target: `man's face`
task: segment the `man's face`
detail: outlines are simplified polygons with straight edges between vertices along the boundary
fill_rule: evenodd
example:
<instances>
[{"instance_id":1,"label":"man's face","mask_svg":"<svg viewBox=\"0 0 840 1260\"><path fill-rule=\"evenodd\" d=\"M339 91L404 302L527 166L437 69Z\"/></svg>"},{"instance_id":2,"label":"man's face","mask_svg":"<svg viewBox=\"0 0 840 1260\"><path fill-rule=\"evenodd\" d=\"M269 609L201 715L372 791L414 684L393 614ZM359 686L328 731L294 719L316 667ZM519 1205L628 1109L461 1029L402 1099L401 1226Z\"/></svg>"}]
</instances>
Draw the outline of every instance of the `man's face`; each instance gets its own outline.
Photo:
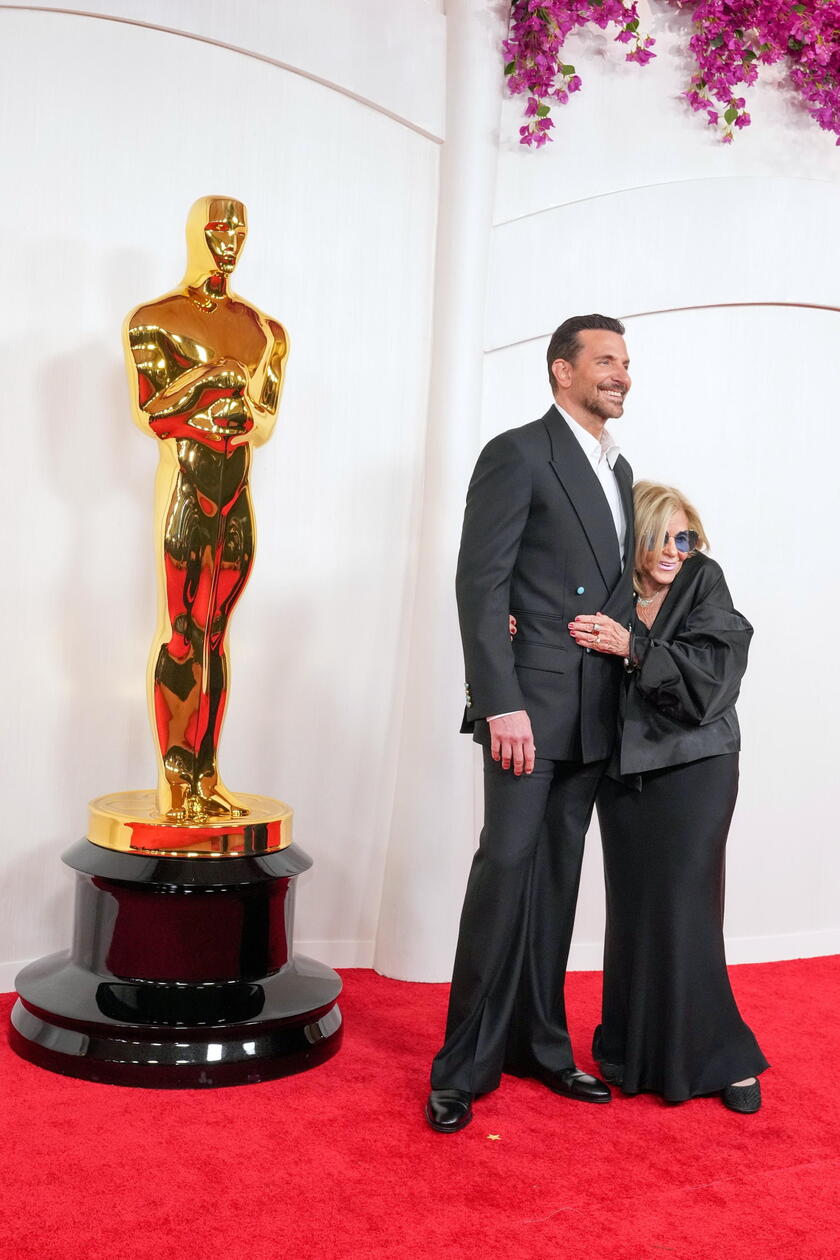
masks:
<instances>
[{"instance_id":1,"label":"man's face","mask_svg":"<svg viewBox=\"0 0 840 1260\"><path fill-rule=\"evenodd\" d=\"M570 363L562 359L555 360L552 369L558 387L559 401L574 405L602 421L620 417L623 413L625 397L632 384L628 372L629 358L623 337L614 332L597 330L584 330L577 335L581 348L574 362Z\"/></svg>"},{"instance_id":2,"label":"man's face","mask_svg":"<svg viewBox=\"0 0 840 1260\"><path fill-rule=\"evenodd\" d=\"M244 208L240 203L213 201L210 206L210 218L204 229L205 241L219 271L225 275L233 271L247 235L247 225L245 221Z\"/></svg>"}]
</instances>

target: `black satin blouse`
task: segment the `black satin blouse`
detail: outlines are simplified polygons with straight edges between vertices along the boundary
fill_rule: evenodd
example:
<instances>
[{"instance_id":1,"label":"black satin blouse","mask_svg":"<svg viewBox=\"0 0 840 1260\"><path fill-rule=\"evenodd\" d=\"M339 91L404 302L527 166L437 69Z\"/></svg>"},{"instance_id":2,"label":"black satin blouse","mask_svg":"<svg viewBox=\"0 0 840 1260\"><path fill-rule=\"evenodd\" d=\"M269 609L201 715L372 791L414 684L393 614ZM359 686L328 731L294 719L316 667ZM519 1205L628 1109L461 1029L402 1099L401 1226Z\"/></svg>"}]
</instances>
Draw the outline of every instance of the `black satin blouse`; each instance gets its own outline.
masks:
<instances>
[{"instance_id":1,"label":"black satin blouse","mask_svg":"<svg viewBox=\"0 0 840 1260\"><path fill-rule=\"evenodd\" d=\"M734 706L746 666L752 626L734 607L720 565L700 552L685 560L650 629L636 617L631 638L630 661L631 667L621 705L619 742L609 770L611 777L620 778L740 750L740 730Z\"/></svg>"}]
</instances>

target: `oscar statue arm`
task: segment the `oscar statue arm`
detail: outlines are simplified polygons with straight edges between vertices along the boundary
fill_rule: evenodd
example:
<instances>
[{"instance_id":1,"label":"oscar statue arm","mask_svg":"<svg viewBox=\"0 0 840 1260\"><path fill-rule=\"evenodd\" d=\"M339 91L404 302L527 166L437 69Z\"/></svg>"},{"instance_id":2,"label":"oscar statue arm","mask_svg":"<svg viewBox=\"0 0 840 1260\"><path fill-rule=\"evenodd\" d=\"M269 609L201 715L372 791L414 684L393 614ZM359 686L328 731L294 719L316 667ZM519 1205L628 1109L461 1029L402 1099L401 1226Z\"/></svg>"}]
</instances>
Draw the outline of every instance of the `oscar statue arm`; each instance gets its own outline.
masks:
<instances>
[{"instance_id":1,"label":"oscar statue arm","mask_svg":"<svg viewBox=\"0 0 840 1260\"><path fill-rule=\"evenodd\" d=\"M174 436L184 425L215 437L224 437L251 425L242 415L231 424L225 415L231 408L231 399L237 412L246 412L250 400L246 400L247 378L237 360L226 358L209 361L208 352L196 342L168 331L155 322L153 312L140 309L127 319L124 340L128 372L133 385L132 396L135 422L147 433L150 429L158 436ZM176 418L181 422L173 427L170 418Z\"/></svg>"},{"instance_id":2,"label":"oscar statue arm","mask_svg":"<svg viewBox=\"0 0 840 1260\"><path fill-rule=\"evenodd\" d=\"M252 440L255 445L261 445L268 440L273 431L285 377L285 367L289 351L289 336L283 325L272 319L266 318L269 337L265 355L259 371L256 375L254 385L259 392L256 403L250 398L254 423Z\"/></svg>"}]
</instances>

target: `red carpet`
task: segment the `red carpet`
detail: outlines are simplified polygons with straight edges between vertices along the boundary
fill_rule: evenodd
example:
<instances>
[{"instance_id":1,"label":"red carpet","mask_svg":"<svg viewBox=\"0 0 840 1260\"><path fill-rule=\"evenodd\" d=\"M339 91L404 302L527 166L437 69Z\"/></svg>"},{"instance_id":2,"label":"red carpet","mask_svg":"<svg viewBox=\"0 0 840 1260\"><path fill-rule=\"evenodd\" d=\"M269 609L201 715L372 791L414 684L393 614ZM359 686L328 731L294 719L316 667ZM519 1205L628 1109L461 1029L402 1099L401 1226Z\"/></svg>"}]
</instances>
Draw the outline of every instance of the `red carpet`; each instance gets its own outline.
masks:
<instances>
[{"instance_id":1,"label":"red carpet","mask_svg":"<svg viewBox=\"0 0 840 1260\"><path fill-rule=\"evenodd\" d=\"M429 1062L440 1041L447 986L398 983L361 970L345 972L345 1045L334 1060L307 1074L257 1086L177 1093L101 1086L53 1075L21 1061L2 1043L0 1254L14 1260L243 1260L476 1257L617 1260L670 1257L680 1260L836 1260L840 1255L840 1107L834 1075L840 1056L840 957L732 968L735 992L773 1067L763 1078L765 1105L756 1117L735 1116L712 1098L669 1107L650 1096L616 1099L605 1108L558 1099L539 1085L506 1077L500 1090L477 1103L474 1123L459 1135L435 1135L421 1119ZM600 975L570 975L568 1005L580 1067L592 1068L587 1041L597 1017ZM12 1002L1 998L4 1025Z\"/></svg>"}]
</instances>

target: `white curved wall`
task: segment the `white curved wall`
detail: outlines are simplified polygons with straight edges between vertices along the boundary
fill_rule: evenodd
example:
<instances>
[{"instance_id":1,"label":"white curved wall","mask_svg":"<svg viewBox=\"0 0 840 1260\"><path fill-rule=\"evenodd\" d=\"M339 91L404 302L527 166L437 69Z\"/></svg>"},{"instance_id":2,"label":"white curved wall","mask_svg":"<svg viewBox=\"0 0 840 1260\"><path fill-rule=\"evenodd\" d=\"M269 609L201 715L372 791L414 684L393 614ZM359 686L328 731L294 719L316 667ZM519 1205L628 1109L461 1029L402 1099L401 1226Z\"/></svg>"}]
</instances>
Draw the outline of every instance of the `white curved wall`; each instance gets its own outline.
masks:
<instances>
[{"instance_id":1,"label":"white curved wall","mask_svg":"<svg viewBox=\"0 0 840 1260\"><path fill-rule=\"evenodd\" d=\"M5 422L15 430L6 452L6 516L13 571L2 629L5 703L0 941L1 987L9 988L20 962L68 944L73 881L57 857L85 829L87 800L97 794L154 783L143 676L155 616L150 504L157 450L131 424L119 326L129 308L174 286L183 275L185 213L199 194L230 192L247 203L251 229L235 288L288 326L293 346L276 434L256 456L253 481L260 539L253 579L232 624L233 688L222 744L221 769L230 784L286 799L296 808L296 836L317 862L300 889L297 935L301 946L338 964L369 963L378 908L394 767L396 708L403 684L402 615L412 559L425 426L439 145L423 133L437 126L442 82L441 14L420 0L354 5L354 41L325 23L310 46L318 77L328 50L336 87L212 43L127 23L49 12L0 9L0 38L5 54L0 159L13 226L6 222L3 270L7 319L1 348ZM383 56L383 6L416 35L419 60L430 73L421 106L399 86L411 73ZM371 105L347 95L362 47L369 49ZM166 4L170 25L186 11L205 21L212 6Z\"/></svg>"},{"instance_id":2,"label":"white curved wall","mask_svg":"<svg viewBox=\"0 0 840 1260\"><path fill-rule=\"evenodd\" d=\"M358 99L435 139L442 136L446 89L441 69L445 49L445 25L442 0L353 0L318 0L317 9L299 0L250 0L232 5L226 0L90 0L81 10L69 5L29 4L22 0L12 0L0 9L32 9L55 14L72 14L155 28L242 52L314 80ZM153 91L156 76L152 69L147 77ZM51 43L56 28L47 28L46 39Z\"/></svg>"},{"instance_id":3,"label":"white curved wall","mask_svg":"<svg viewBox=\"0 0 840 1260\"><path fill-rule=\"evenodd\" d=\"M829 552L838 495L834 466L832 382L840 334L840 257L833 228L840 213L840 155L832 142L775 86L751 91L753 125L727 147L675 98L687 80L688 18L656 7L652 23L659 59L643 70L622 61L622 51L598 33L572 38L565 50L584 80L584 91L555 114L555 143L532 153L516 144L521 100L504 104L486 336L484 438L541 414L550 400L545 375L545 349L551 330L569 314L599 310L625 318L635 384L623 420L612 426L637 475L679 484L698 503L737 604L757 628L740 708L744 737L741 794L729 845L727 933L732 962L840 951L832 733L840 700L837 670L827 667L818 642L840 615L840 598ZM588 845L571 965L599 967L603 926L602 877L595 824Z\"/></svg>"},{"instance_id":4,"label":"white curved wall","mask_svg":"<svg viewBox=\"0 0 840 1260\"><path fill-rule=\"evenodd\" d=\"M1 3L0 162L7 186L4 267L7 326L1 345L12 582L0 628L5 691L0 879L0 988L10 988L17 965L68 943L72 881L57 857L84 829L88 798L154 780L142 678L155 611L150 509L156 450L131 424L118 337L124 312L178 282L183 266L183 217L197 194L229 190L249 204L251 231L236 288L290 327L293 348L277 434L258 456L253 477L261 539L253 579L231 628L234 676L221 765L232 786L282 796L296 807L298 840L317 858L298 899L298 947L336 965L369 965L378 921L384 924L376 965L411 978L448 979L457 925L454 907L481 819L478 794L472 830L455 764L471 751L460 736L460 657L448 570L462 510L449 486L477 436L477 346L464 321L483 302L482 241L457 250L459 206L484 233L494 101L469 116L481 139L444 197L436 311L440 356L430 357L440 141L444 132L446 25L478 21L484 34L475 47L450 40L448 74L458 76L457 56L482 56L504 10L493 0L427 0L322 0L316 29L300 0L258 0L239 6L193 0L112 0L82 15ZM733 960L840 951L829 775L838 683L815 639L838 613L827 551L836 500L828 425L838 325L840 299L840 262L835 244L840 157L832 141L770 86L752 93L753 126L727 149L679 103L688 20L657 5L658 61L640 71L597 33L568 44L586 88L557 118L556 144L533 153L518 147L519 100L504 105L484 339L484 437L542 413L548 401L542 356L549 331L570 312L601 308L626 317L636 383L619 435L638 473L675 481L698 499L737 600L757 628L741 709L745 738L742 791L730 852L728 929ZM597 842L589 845L572 965L599 966L603 911ZM405 816L415 798L429 807L434 843ZM431 368L453 382L432 395L435 423L426 427ZM431 641L423 647L423 598L435 591ZM792 605L819 624L804 635L791 627ZM406 688L410 650L429 667Z\"/></svg>"}]
</instances>

